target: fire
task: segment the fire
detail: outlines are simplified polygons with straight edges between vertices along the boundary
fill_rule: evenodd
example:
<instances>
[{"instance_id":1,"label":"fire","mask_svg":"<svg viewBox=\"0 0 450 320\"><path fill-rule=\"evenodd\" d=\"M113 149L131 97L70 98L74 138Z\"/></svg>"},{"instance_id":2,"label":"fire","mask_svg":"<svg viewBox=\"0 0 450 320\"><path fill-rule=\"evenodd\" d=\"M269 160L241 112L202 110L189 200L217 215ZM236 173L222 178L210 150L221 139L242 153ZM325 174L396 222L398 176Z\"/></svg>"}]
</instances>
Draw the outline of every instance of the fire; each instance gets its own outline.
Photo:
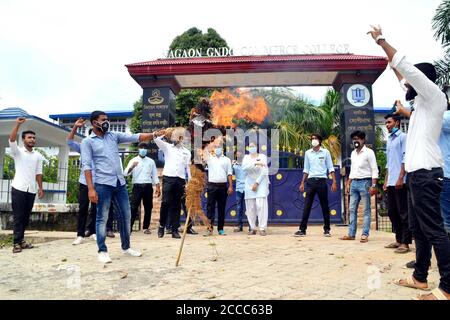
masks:
<instances>
[{"instance_id":1,"label":"fire","mask_svg":"<svg viewBox=\"0 0 450 320\"><path fill-rule=\"evenodd\" d=\"M249 91L238 90L234 95L229 89L224 89L222 92L214 91L210 99L212 106L212 123L217 126L222 126L235 128L238 125L232 120L242 119L259 124L262 123L269 113L269 108L263 97L253 97Z\"/></svg>"}]
</instances>

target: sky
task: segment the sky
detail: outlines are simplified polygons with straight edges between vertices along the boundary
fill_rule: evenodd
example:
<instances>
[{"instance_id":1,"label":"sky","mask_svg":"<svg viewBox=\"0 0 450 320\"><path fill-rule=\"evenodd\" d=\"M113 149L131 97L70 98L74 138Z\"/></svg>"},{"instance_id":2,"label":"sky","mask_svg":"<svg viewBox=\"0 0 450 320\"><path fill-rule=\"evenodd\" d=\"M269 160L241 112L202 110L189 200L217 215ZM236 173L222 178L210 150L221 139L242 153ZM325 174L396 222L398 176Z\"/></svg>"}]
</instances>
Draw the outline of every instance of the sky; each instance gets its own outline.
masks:
<instances>
[{"instance_id":1,"label":"sky","mask_svg":"<svg viewBox=\"0 0 450 320\"><path fill-rule=\"evenodd\" d=\"M10 0L0 0L0 110L9 107L21 107L30 113L47 119L49 114L93 111L94 109L109 110L131 110L134 102L143 94L140 87L129 75L124 64L159 59L175 37L193 26L206 32L207 28L214 28L233 48L283 45L348 44L350 52L355 54L384 56L383 52L366 33L370 28L370 24L380 24L389 43L404 53L411 62L431 62L443 56L443 49L433 37L431 20L441 0L408 0L348 1L316 0L312 1L286 0L269 1L237 0L217 1L213 0L169 1L130 0L124 1L83 0L71 1L42 0L38 1ZM388 68L373 85L374 105L378 107L390 107L394 100L405 97L393 73ZM326 88L301 87L296 90L313 101L321 101Z\"/></svg>"}]
</instances>

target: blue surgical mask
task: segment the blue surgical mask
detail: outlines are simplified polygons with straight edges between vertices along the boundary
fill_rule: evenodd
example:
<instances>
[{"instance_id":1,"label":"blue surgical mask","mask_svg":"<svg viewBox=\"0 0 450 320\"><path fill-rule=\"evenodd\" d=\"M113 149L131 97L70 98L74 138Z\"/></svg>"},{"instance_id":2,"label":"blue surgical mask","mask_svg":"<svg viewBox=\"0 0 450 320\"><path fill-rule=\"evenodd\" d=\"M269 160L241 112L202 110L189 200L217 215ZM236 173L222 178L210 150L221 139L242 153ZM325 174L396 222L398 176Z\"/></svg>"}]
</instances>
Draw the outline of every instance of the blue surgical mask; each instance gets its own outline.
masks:
<instances>
[{"instance_id":1,"label":"blue surgical mask","mask_svg":"<svg viewBox=\"0 0 450 320\"><path fill-rule=\"evenodd\" d=\"M250 154L254 154L258 151L257 150L256 146L251 146L253 147L249 147L249 149L248 149Z\"/></svg>"},{"instance_id":2,"label":"blue surgical mask","mask_svg":"<svg viewBox=\"0 0 450 320\"><path fill-rule=\"evenodd\" d=\"M215 151L216 156L221 156L223 151L222 152L222 148L216 148Z\"/></svg>"},{"instance_id":3,"label":"blue surgical mask","mask_svg":"<svg viewBox=\"0 0 450 320\"><path fill-rule=\"evenodd\" d=\"M139 156L144 157L147 155L147 149L139 149Z\"/></svg>"},{"instance_id":4,"label":"blue surgical mask","mask_svg":"<svg viewBox=\"0 0 450 320\"><path fill-rule=\"evenodd\" d=\"M395 127L391 130L391 134L395 134L399 129L396 127Z\"/></svg>"}]
</instances>

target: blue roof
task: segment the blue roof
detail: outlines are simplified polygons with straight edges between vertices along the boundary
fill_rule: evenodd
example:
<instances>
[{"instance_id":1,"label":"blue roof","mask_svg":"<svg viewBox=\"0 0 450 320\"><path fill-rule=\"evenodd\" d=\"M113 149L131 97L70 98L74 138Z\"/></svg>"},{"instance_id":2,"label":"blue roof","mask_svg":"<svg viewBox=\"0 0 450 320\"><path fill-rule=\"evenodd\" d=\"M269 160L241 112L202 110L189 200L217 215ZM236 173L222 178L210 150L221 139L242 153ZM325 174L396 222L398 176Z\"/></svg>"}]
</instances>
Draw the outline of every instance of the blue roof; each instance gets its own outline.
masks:
<instances>
[{"instance_id":1,"label":"blue roof","mask_svg":"<svg viewBox=\"0 0 450 320\"><path fill-rule=\"evenodd\" d=\"M374 106L374 113L381 113L385 114L390 113L391 108L389 107L378 107Z\"/></svg>"},{"instance_id":2,"label":"blue roof","mask_svg":"<svg viewBox=\"0 0 450 320\"><path fill-rule=\"evenodd\" d=\"M63 119L77 119L81 117L81 118L88 119L90 116L91 112L78 112L80 113L75 113L55 114L49 115L49 119L50 118L54 120ZM110 117L132 117L133 115L133 110L123 110L119 111L103 111Z\"/></svg>"},{"instance_id":3,"label":"blue roof","mask_svg":"<svg viewBox=\"0 0 450 320\"><path fill-rule=\"evenodd\" d=\"M0 110L0 120L9 119L15 119L19 117L23 117L29 119L34 119L38 121L42 122L50 126L56 127L67 132L71 131L67 129L66 128L59 125L43 119L39 117L31 115L21 108L5 108L7 109ZM77 133L78 137L84 138L84 136Z\"/></svg>"}]
</instances>

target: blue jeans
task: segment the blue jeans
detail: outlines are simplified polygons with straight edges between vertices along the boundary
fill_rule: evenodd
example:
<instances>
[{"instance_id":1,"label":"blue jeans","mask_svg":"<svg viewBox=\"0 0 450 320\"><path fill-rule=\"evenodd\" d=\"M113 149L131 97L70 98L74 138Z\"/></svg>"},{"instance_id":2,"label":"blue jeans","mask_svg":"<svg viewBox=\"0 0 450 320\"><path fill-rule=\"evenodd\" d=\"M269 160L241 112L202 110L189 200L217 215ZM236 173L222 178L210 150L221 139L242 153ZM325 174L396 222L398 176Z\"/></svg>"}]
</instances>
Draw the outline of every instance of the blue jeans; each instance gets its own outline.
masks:
<instances>
[{"instance_id":1,"label":"blue jeans","mask_svg":"<svg viewBox=\"0 0 450 320\"><path fill-rule=\"evenodd\" d=\"M243 227L243 219L245 207L245 193L243 192L236 191L236 199L237 203L236 208L237 208L238 224L239 227Z\"/></svg>"},{"instance_id":2,"label":"blue jeans","mask_svg":"<svg viewBox=\"0 0 450 320\"><path fill-rule=\"evenodd\" d=\"M364 204L363 219L363 236L368 236L369 234L371 219L371 209L369 188L370 188L372 182L370 178L366 180L352 180L350 189L349 220L349 228L348 235L351 237L355 237L357 229L357 217L358 207L361 200Z\"/></svg>"},{"instance_id":3,"label":"blue jeans","mask_svg":"<svg viewBox=\"0 0 450 320\"><path fill-rule=\"evenodd\" d=\"M446 232L450 234L450 179L448 178L444 178L443 189L440 196L441 210L444 222L444 227L446 231Z\"/></svg>"},{"instance_id":4,"label":"blue jeans","mask_svg":"<svg viewBox=\"0 0 450 320\"><path fill-rule=\"evenodd\" d=\"M127 188L125 183L122 187L118 181L117 186L113 187L108 185L100 184L95 184L95 189L98 195L96 228L97 244L100 252L107 252L107 246L105 245L106 231L106 226L108 219L111 203L113 202L114 207L121 239L121 245L123 250L126 250L130 248L130 228L131 212Z\"/></svg>"}]
</instances>

